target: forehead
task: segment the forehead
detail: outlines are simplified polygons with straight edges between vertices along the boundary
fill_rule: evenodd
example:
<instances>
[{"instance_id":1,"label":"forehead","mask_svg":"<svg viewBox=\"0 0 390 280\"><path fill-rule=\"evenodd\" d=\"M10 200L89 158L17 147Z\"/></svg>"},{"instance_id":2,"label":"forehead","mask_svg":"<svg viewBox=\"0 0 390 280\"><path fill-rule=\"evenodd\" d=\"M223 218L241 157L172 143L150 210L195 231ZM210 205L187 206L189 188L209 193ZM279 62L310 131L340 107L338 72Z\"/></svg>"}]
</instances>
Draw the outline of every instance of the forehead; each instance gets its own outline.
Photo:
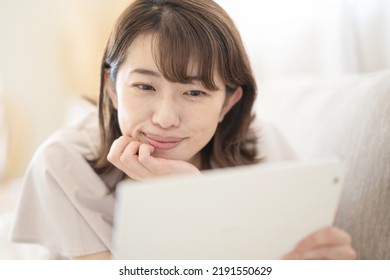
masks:
<instances>
[{"instance_id":1,"label":"forehead","mask_svg":"<svg viewBox=\"0 0 390 280\"><path fill-rule=\"evenodd\" d=\"M152 70L158 70L154 58L153 54L152 41L152 35L140 35L131 43L126 52L126 56L124 62L121 64L124 66L132 66L137 67L142 66Z\"/></svg>"}]
</instances>

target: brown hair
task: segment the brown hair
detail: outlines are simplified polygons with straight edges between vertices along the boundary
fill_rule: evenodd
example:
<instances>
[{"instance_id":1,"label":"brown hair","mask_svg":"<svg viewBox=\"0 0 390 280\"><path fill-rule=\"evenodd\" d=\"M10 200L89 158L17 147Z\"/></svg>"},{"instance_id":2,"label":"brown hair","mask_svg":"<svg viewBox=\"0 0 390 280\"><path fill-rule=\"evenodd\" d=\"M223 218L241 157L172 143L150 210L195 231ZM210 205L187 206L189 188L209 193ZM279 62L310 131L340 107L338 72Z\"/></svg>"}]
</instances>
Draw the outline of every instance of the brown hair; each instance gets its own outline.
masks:
<instances>
[{"instance_id":1,"label":"brown hair","mask_svg":"<svg viewBox=\"0 0 390 280\"><path fill-rule=\"evenodd\" d=\"M173 82L186 83L191 79L188 75L188 64L195 61L199 76L204 86L210 89L215 89L214 76L216 69L225 84L227 94L234 92L237 87L242 87L243 91L242 99L226 114L223 120L218 126L215 134L208 144L201 150L202 169L210 168L211 159L218 167L225 167L257 163L256 138L250 132L249 127L253 119L252 108L256 95L256 85L253 77L248 58L238 31L233 22L224 10L213 1L203 0L136 0L125 10L118 20L107 45L102 62L99 104L99 117L102 144L99 156L92 164L93 168L99 173L107 172L113 168L106 158L113 141L121 135L116 111L105 89L105 72L109 71L111 79L115 81L118 69L125 58L127 49L138 36L152 33L158 48L154 48L154 58L159 69L166 79Z\"/></svg>"}]
</instances>

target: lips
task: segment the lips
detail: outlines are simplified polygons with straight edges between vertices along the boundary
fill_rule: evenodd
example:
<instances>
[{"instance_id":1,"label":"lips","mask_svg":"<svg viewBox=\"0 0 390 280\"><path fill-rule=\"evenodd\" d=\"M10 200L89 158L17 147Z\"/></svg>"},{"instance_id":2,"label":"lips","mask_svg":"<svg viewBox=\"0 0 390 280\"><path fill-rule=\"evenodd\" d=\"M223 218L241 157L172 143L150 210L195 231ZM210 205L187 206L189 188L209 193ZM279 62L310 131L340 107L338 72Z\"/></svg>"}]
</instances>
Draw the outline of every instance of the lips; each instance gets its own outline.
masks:
<instances>
[{"instance_id":1,"label":"lips","mask_svg":"<svg viewBox=\"0 0 390 280\"><path fill-rule=\"evenodd\" d=\"M150 134L144 134L145 140L146 140L148 144L152 145L154 148L162 150L169 150L174 148L180 144L185 138L171 137L166 137L158 135Z\"/></svg>"}]
</instances>

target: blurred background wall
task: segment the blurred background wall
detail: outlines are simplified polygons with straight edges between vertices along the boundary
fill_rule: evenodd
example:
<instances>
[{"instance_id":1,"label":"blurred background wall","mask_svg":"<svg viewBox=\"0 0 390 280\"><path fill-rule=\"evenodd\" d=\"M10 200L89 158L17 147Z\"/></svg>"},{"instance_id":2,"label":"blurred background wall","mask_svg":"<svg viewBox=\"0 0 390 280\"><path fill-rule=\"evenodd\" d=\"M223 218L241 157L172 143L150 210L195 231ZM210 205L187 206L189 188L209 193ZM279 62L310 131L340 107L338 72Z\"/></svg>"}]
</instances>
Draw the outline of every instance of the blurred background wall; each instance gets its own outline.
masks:
<instances>
[{"instance_id":1,"label":"blurred background wall","mask_svg":"<svg viewBox=\"0 0 390 280\"><path fill-rule=\"evenodd\" d=\"M98 92L100 61L105 44L115 20L131 1L127 0L33 0L0 0L0 176L3 180L18 177L23 173L36 147L49 135L63 124L65 114L73 97L82 95L96 98ZM335 77L354 73L375 71L390 67L390 1L381 0L217 0L232 16L241 32L258 80L279 79L295 76L310 76Z\"/></svg>"},{"instance_id":2,"label":"blurred background wall","mask_svg":"<svg viewBox=\"0 0 390 280\"><path fill-rule=\"evenodd\" d=\"M69 96L80 95L95 97L98 91L100 60L108 37L114 22L121 12L129 4L128 0L103 1L87 0L36 0L32 1L24 0L0 0L0 87L1 101L4 113L4 121L7 128L7 149L1 153L1 160L7 162L3 166L3 178L9 179L22 174L35 149L48 135L62 125L64 113Z\"/></svg>"},{"instance_id":3,"label":"blurred background wall","mask_svg":"<svg viewBox=\"0 0 390 280\"><path fill-rule=\"evenodd\" d=\"M255 1L245 0L238 1L234 0L217 0L231 15L237 23L252 60L254 69L257 75L263 78L281 78L293 75L317 75L331 77L352 73L375 71L390 67L390 1L384 0L259 0Z\"/></svg>"}]
</instances>

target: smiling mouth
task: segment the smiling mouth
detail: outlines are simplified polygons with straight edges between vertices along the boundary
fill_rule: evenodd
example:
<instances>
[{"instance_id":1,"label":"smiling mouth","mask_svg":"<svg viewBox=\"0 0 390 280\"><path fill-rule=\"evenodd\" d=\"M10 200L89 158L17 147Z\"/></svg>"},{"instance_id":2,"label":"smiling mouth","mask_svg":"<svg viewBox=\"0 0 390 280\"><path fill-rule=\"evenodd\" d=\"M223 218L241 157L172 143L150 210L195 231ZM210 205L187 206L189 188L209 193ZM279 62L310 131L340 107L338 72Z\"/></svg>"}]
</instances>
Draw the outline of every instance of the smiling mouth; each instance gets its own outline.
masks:
<instances>
[{"instance_id":1,"label":"smiling mouth","mask_svg":"<svg viewBox=\"0 0 390 280\"><path fill-rule=\"evenodd\" d=\"M157 149L162 150L169 150L174 148L180 144L185 138L167 137L163 137L158 135L144 134L145 139L147 143Z\"/></svg>"}]
</instances>

